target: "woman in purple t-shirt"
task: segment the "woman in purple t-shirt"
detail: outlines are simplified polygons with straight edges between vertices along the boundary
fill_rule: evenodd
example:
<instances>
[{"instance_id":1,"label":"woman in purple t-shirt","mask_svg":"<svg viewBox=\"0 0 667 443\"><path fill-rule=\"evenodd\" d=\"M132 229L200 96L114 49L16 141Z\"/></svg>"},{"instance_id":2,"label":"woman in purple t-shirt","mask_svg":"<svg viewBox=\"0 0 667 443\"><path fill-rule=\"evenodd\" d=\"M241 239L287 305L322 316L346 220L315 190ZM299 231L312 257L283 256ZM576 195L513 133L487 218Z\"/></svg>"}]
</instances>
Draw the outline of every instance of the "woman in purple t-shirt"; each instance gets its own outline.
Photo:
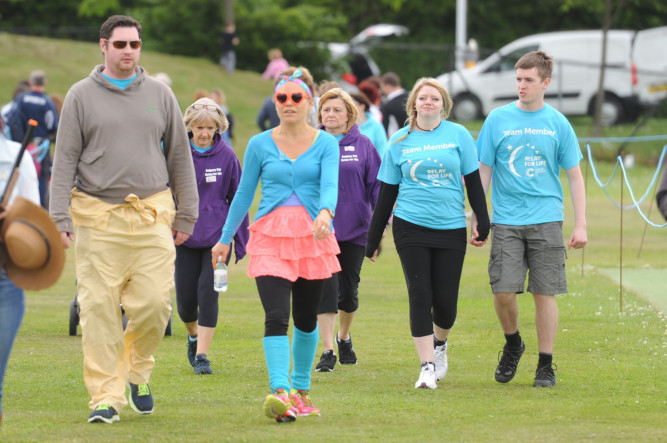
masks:
<instances>
[{"instance_id":1,"label":"woman in purple t-shirt","mask_svg":"<svg viewBox=\"0 0 667 443\"><path fill-rule=\"evenodd\" d=\"M241 174L240 163L233 149L226 144L221 135L229 126L223 110L210 98L201 98L187 108L184 119L189 136L199 195L199 216L192 234L184 244L176 247L175 276L177 311L188 332L188 358L196 374L213 374L207 355L217 324L219 308L218 303L219 294L213 289L213 270L210 264L212 260L211 248L216 244L225 221L233 198L236 193ZM237 261L243 258L248 237L248 218L247 215L235 236L235 252Z\"/></svg>"},{"instance_id":2,"label":"woman in purple t-shirt","mask_svg":"<svg viewBox=\"0 0 667 443\"><path fill-rule=\"evenodd\" d=\"M338 312L340 327L335 339L338 350L339 364L357 364L357 357L353 348L350 333L351 326L359 304L358 297L358 290L367 232L378 195L380 183L377 179L381 159L375 147L369 138L361 134L357 125L358 111L351 96L340 88L333 88L321 96L318 107L318 116L320 128L338 139L340 153L338 199L336 210L337 217L333 221L336 237L341 253L337 256L342 270L330 278L325 287L324 294L319 306L318 323L324 351L316 367L317 372L333 372L337 359L333 346L336 317Z\"/></svg>"}]
</instances>

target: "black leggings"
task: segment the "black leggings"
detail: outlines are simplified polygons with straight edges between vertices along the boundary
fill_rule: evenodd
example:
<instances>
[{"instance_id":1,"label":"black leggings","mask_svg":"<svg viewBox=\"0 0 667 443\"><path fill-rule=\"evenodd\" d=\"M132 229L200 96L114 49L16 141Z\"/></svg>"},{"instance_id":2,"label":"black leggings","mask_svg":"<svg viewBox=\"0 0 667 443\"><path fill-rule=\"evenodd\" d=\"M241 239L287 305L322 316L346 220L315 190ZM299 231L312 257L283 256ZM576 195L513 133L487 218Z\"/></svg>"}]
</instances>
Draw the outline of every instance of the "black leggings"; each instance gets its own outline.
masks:
<instances>
[{"instance_id":1,"label":"black leggings","mask_svg":"<svg viewBox=\"0 0 667 443\"><path fill-rule=\"evenodd\" d=\"M444 329L450 329L456 320L458 292L465 252L457 249L434 248L408 245L397 250L402 264L408 290L410 311L410 324L412 337L421 337L433 334L433 324Z\"/></svg>"},{"instance_id":2,"label":"black leggings","mask_svg":"<svg viewBox=\"0 0 667 443\"><path fill-rule=\"evenodd\" d=\"M175 282L177 309L179 316L184 323L198 321L199 326L215 328L217 325L219 309L218 301L219 295L213 288L213 273L211 248L191 248L181 245L176 247L175 274Z\"/></svg>"},{"instance_id":3,"label":"black leggings","mask_svg":"<svg viewBox=\"0 0 667 443\"><path fill-rule=\"evenodd\" d=\"M290 292L292 296L292 315L295 327L304 332L308 333L314 331L317 326L317 313L326 280L310 280L299 278L294 283L284 278L269 276L256 277L256 282L259 294L265 313L265 337L272 336L287 335L289 323L290 305Z\"/></svg>"},{"instance_id":4,"label":"black leggings","mask_svg":"<svg viewBox=\"0 0 667 443\"><path fill-rule=\"evenodd\" d=\"M327 280L318 313L320 314L331 313L336 313L339 309L350 314L357 311L359 305L358 298L358 288L360 280L360 273L364 258L364 246L348 242L338 242L341 253L337 256L342 270Z\"/></svg>"}]
</instances>

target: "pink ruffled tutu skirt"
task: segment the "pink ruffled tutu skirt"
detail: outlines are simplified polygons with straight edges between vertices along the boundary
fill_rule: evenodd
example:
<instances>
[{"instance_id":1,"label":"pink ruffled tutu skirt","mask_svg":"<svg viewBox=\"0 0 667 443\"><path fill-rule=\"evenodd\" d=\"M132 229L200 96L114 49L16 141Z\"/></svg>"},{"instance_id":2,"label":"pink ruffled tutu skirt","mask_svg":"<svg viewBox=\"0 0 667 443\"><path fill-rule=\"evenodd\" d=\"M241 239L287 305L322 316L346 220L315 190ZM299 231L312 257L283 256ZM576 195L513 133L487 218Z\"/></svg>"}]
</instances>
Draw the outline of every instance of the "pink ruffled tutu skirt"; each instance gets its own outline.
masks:
<instances>
[{"instance_id":1,"label":"pink ruffled tutu skirt","mask_svg":"<svg viewBox=\"0 0 667 443\"><path fill-rule=\"evenodd\" d=\"M315 240L313 233L313 221L303 206L282 206L259 219L249 226L251 233L246 249L250 257L246 275L252 278L260 276L272 276L284 278L293 282L300 278L312 280L326 279L342 269L336 256L340 251L337 241L332 231L325 240Z\"/></svg>"}]
</instances>

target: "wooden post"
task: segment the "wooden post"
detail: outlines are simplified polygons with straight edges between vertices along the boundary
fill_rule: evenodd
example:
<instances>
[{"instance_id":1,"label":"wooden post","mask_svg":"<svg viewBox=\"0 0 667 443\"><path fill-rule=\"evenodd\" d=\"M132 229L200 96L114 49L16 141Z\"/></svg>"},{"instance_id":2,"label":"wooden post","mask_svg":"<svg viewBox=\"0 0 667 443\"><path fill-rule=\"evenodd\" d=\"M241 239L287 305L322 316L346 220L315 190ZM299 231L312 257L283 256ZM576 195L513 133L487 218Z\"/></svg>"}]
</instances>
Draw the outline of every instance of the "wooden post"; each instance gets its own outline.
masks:
<instances>
[{"instance_id":1,"label":"wooden post","mask_svg":"<svg viewBox=\"0 0 667 443\"><path fill-rule=\"evenodd\" d=\"M623 195L624 181L625 180L621 179L620 206L620 232L619 234L620 238L619 271L619 300L620 312L624 311L623 310L623 288L622 284L623 274L623 213ZM620 155L618 159L623 167L623 151Z\"/></svg>"}]
</instances>

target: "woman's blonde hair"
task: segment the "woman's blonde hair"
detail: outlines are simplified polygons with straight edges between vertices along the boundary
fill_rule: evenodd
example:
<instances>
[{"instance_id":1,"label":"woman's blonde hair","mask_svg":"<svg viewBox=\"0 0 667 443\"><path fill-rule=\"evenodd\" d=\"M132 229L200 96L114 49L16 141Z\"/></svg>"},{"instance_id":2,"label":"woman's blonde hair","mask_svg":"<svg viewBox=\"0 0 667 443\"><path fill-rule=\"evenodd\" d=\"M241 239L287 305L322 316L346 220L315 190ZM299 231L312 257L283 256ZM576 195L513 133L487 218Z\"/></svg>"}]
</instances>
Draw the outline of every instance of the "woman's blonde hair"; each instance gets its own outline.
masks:
<instances>
[{"instance_id":1,"label":"woman's blonde hair","mask_svg":"<svg viewBox=\"0 0 667 443\"><path fill-rule=\"evenodd\" d=\"M406 105L406 112L408 116L407 122L409 126L408 133L394 142L397 142L407 137L414 128L417 117L417 113L415 104L420 90L426 86L431 86L439 91L443 100L443 107L441 111L441 118L446 120L450 114L453 104L451 97L445 87L435 78L424 77L417 80L410 93Z\"/></svg>"},{"instance_id":2,"label":"woman's blonde hair","mask_svg":"<svg viewBox=\"0 0 667 443\"><path fill-rule=\"evenodd\" d=\"M346 92L340 88L333 88L324 93L319 99L318 110L318 123L322 125L322 118L321 114L324 104L331 99L341 99L345 105L348 121L345 128L344 133L348 133L351 128L353 127L357 120L358 116L358 111L351 96Z\"/></svg>"},{"instance_id":3,"label":"woman's blonde hair","mask_svg":"<svg viewBox=\"0 0 667 443\"><path fill-rule=\"evenodd\" d=\"M217 128L217 132L221 133L226 131L229 125L226 116L220 107L214 101L207 97L205 97L197 100L187 108L184 117L184 122L188 131L191 131L192 126L200 123L209 118L213 120ZM210 108L212 105L215 109ZM196 106L200 109L195 109ZM200 107L196 105L203 105Z\"/></svg>"}]
</instances>

